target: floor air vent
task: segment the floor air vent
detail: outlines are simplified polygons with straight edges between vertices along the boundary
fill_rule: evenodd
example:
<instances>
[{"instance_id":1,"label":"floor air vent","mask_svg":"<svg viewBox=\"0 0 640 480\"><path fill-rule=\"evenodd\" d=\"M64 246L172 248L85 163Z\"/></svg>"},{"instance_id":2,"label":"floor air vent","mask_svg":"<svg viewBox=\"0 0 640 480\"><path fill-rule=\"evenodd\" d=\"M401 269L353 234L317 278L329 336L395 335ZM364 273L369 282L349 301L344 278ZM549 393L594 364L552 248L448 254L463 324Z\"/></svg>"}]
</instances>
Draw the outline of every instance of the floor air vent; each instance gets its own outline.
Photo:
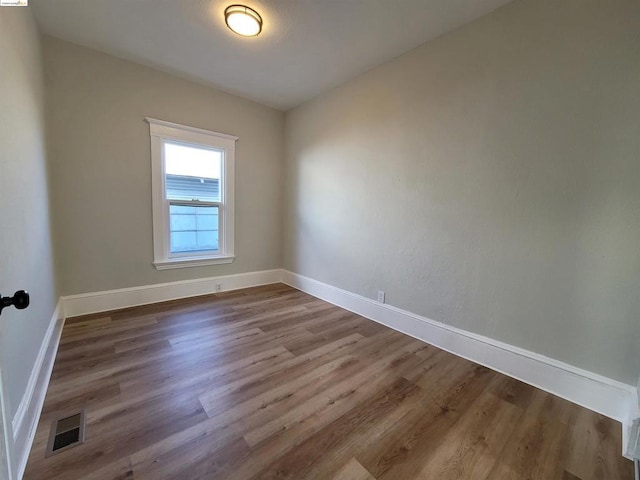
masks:
<instances>
[{"instance_id":1,"label":"floor air vent","mask_svg":"<svg viewBox=\"0 0 640 480\"><path fill-rule=\"evenodd\" d=\"M45 457L47 457L83 443L85 439L85 413L83 409L82 411L76 413L68 414L53 420Z\"/></svg>"}]
</instances>

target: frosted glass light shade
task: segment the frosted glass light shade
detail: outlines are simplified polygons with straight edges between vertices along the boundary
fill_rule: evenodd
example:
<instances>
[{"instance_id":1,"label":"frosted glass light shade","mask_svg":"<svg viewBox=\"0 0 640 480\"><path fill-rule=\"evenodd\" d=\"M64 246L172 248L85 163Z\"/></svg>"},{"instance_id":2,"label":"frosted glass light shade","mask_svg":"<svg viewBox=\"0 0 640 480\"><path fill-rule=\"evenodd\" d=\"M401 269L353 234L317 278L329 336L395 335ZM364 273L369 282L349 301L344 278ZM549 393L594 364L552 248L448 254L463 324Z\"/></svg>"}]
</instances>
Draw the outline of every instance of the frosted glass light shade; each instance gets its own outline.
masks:
<instances>
[{"instance_id":1,"label":"frosted glass light shade","mask_svg":"<svg viewBox=\"0 0 640 480\"><path fill-rule=\"evenodd\" d=\"M244 36L256 36L261 32L262 26L262 18L255 10L243 5L232 5L225 9L225 21L228 27L237 34Z\"/></svg>"}]
</instances>

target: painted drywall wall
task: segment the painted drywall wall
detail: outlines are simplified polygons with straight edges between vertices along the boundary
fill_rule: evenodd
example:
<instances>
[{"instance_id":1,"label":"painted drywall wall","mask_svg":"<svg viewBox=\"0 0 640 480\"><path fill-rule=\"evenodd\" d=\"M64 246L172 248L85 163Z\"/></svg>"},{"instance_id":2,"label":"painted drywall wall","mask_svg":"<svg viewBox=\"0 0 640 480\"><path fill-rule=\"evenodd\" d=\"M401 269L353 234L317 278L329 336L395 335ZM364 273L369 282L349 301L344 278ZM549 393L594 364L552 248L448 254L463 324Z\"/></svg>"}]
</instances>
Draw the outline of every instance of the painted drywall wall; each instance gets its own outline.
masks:
<instances>
[{"instance_id":1,"label":"painted drywall wall","mask_svg":"<svg viewBox=\"0 0 640 480\"><path fill-rule=\"evenodd\" d=\"M50 159L59 277L63 294L73 294L275 268L281 265L281 220L284 114L279 111L155 70L49 37L44 38L45 79L48 102L48 133L50 140ZM151 204L151 168L149 126L144 121L145 116L239 136L236 148L235 260L233 264L159 271L152 266L153 250Z\"/></svg>"},{"instance_id":2,"label":"painted drywall wall","mask_svg":"<svg viewBox=\"0 0 640 480\"><path fill-rule=\"evenodd\" d=\"M55 284L52 241L48 200L43 79L39 35L28 8L4 7L0 9L0 276L0 292L4 295L12 295L16 289L27 289L31 296L31 305L23 312L12 308L4 309L0 318L0 357L9 418L5 418L6 423L11 422L25 393L30 375L56 305L58 296Z\"/></svg>"},{"instance_id":3,"label":"painted drywall wall","mask_svg":"<svg viewBox=\"0 0 640 480\"><path fill-rule=\"evenodd\" d=\"M640 155L640 2L628 0L518 0L464 27L424 45L336 89L287 113L285 126L286 176L284 265L289 270L371 298L384 289L388 303L451 325L494 338L633 385L640 367Z\"/></svg>"}]
</instances>

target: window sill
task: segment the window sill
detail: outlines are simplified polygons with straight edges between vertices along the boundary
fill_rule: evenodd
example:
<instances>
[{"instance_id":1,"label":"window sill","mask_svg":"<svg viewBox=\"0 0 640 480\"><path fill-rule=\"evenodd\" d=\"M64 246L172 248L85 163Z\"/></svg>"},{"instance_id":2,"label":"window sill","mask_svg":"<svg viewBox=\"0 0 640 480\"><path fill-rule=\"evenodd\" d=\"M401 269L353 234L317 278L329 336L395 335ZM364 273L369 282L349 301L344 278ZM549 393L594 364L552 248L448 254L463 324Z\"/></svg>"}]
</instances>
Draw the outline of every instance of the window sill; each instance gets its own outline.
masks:
<instances>
[{"instance_id":1,"label":"window sill","mask_svg":"<svg viewBox=\"0 0 640 480\"><path fill-rule=\"evenodd\" d=\"M191 257L177 258L164 261L154 262L154 265L157 270L163 270L181 268L204 266L210 265L227 264L232 263L236 257L232 256L220 256L218 257Z\"/></svg>"}]
</instances>

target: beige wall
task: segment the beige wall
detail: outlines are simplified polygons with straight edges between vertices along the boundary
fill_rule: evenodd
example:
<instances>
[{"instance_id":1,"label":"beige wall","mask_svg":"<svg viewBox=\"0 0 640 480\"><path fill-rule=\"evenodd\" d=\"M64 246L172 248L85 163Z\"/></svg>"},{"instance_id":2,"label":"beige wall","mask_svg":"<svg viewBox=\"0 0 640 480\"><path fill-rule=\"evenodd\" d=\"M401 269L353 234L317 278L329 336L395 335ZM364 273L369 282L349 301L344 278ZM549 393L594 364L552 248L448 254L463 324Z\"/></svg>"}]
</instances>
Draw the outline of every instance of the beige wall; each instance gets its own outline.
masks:
<instances>
[{"instance_id":1,"label":"beige wall","mask_svg":"<svg viewBox=\"0 0 640 480\"><path fill-rule=\"evenodd\" d=\"M276 268L281 266L281 222L283 113L240 98L151 69L46 36L44 50L54 213L61 294L76 294L187 279ZM239 136L236 151L236 163L235 262L227 265L156 271L152 264L151 169L149 127L143 120L146 116Z\"/></svg>"},{"instance_id":2,"label":"beige wall","mask_svg":"<svg viewBox=\"0 0 640 480\"><path fill-rule=\"evenodd\" d=\"M460 29L424 45L288 113L285 126L287 184L284 263L288 269L374 299L378 289L386 291L388 303L461 328L510 343L634 385L640 368L640 15L640 2L629 0L518 0Z\"/></svg>"},{"instance_id":3,"label":"beige wall","mask_svg":"<svg viewBox=\"0 0 640 480\"><path fill-rule=\"evenodd\" d=\"M35 25L27 8L4 8L0 9L0 252L0 293L12 296L15 290L26 289L31 293L31 305L27 310L5 309L0 317L0 361L9 417L6 422L11 422L25 391L30 374L56 305L57 295L55 284L49 214L45 139L43 86L39 38Z\"/></svg>"}]
</instances>

